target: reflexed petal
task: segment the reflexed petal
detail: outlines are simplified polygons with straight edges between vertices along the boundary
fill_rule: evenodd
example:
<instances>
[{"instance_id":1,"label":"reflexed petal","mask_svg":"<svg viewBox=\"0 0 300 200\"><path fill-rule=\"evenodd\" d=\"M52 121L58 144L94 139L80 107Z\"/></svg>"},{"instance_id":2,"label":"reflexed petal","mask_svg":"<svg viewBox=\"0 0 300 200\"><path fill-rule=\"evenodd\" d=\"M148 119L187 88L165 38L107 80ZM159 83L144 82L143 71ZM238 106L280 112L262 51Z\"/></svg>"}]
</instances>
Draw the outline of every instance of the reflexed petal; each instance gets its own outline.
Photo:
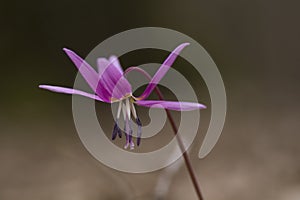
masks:
<instances>
[{"instance_id":1,"label":"reflexed petal","mask_svg":"<svg viewBox=\"0 0 300 200\"><path fill-rule=\"evenodd\" d=\"M149 83L147 87L143 93L138 99L144 99L148 97L159 82L164 76L174 62L177 57L179 54L189 43L184 43L180 45L174 50L173 51L164 62L155 74L152 79Z\"/></svg>"},{"instance_id":2,"label":"reflexed petal","mask_svg":"<svg viewBox=\"0 0 300 200\"><path fill-rule=\"evenodd\" d=\"M72 94L84 96L86 97L100 101L104 101L96 95L87 93L82 91L70 88L66 88L57 86L43 85L39 85L39 89L40 88L48 90L55 92L68 94Z\"/></svg>"},{"instance_id":3,"label":"reflexed petal","mask_svg":"<svg viewBox=\"0 0 300 200\"><path fill-rule=\"evenodd\" d=\"M65 53L66 53L78 69L81 74L86 81L95 93L97 86L98 80L98 76L96 71L85 61L79 56L74 52L68 49L64 48Z\"/></svg>"},{"instance_id":4,"label":"reflexed petal","mask_svg":"<svg viewBox=\"0 0 300 200\"><path fill-rule=\"evenodd\" d=\"M118 99L120 99L129 94L131 94L131 85L123 75L123 72L121 68L118 63L114 57L112 57L110 61L104 58L99 58L97 61L99 73L100 81L99 79L97 90L96 88L96 93L100 95L105 96L107 100L111 100L111 98Z\"/></svg>"},{"instance_id":5,"label":"reflexed petal","mask_svg":"<svg viewBox=\"0 0 300 200\"><path fill-rule=\"evenodd\" d=\"M104 72L107 67L108 67L109 63L113 63L118 70L119 70L120 74L123 74L124 73L119 61L118 57L117 57L113 55L108 58L110 59L102 58L98 58L97 62L98 62L97 68L98 66L98 72L100 76L103 72Z\"/></svg>"},{"instance_id":6,"label":"reflexed petal","mask_svg":"<svg viewBox=\"0 0 300 200\"><path fill-rule=\"evenodd\" d=\"M120 73L123 74L124 72L120 64L119 60L117 56L112 55L112 56L109 57L109 61L113 63L116 67L118 70L119 68Z\"/></svg>"},{"instance_id":7,"label":"reflexed petal","mask_svg":"<svg viewBox=\"0 0 300 200\"><path fill-rule=\"evenodd\" d=\"M197 103L187 102L169 101L151 100L142 100L134 102L138 105L147 107L158 108L162 108L171 110L182 111L187 111L199 109L205 109L206 107L205 105Z\"/></svg>"}]
</instances>

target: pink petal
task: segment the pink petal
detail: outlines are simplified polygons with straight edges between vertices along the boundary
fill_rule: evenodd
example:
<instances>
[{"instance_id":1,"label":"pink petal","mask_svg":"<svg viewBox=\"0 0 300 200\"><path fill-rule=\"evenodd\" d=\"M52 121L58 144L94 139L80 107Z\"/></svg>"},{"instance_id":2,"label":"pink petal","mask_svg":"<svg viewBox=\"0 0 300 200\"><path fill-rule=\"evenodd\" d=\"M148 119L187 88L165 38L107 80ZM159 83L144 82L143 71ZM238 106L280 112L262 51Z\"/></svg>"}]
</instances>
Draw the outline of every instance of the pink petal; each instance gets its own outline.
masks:
<instances>
[{"instance_id":1,"label":"pink petal","mask_svg":"<svg viewBox=\"0 0 300 200\"><path fill-rule=\"evenodd\" d=\"M86 81L95 93L97 86L98 80L98 76L96 71L85 61L79 56L74 52L68 49L64 48L65 53L66 53L78 69L81 74Z\"/></svg>"},{"instance_id":2,"label":"pink petal","mask_svg":"<svg viewBox=\"0 0 300 200\"><path fill-rule=\"evenodd\" d=\"M123 71L116 57L112 57L108 60L104 58L99 58L97 61L99 73L98 77L99 76L100 77L97 89L96 88L96 93L105 96L109 101L111 98L120 99L127 95L132 93L131 86L129 82L127 80L123 75Z\"/></svg>"},{"instance_id":3,"label":"pink petal","mask_svg":"<svg viewBox=\"0 0 300 200\"><path fill-rule=\"evenodd\" d=\"M169 101L151 100L142 100L134 102L138 105L147 107L158 108L162 108L171 110L182 111L189 111L199 109L205 109L206 107L205 105L197 103L187 102Z\"/></svg>"},{"instance_id":4,"label":"pink petal","mask_svg":"<svg viewBox=\"0 0 300 200\"><path fill-rule=\"evenodd\" d=\"M164 76L174 62L177 57L179 54L189 43L184 43L180 45L174 50L173 51L164 62L153 77L151 81L149 83L147 87L143 93L138 99L144 99L148 97L159 82Z\"/></svg>"},{"instance_id":5,"label":"pink petal","mask_svg":"<svg viewBox=\"0 0 300 200\"><path fill-rule=\"evenodd\" d=\"M124 73L119 61L118 57L117 57L113 55L111 56L110 56L108 60L105 58L98 58L97 63L98 61L98 73L101 75L105 70L108 66L109 63L113 63L117 69L118 69L121 74L123 74Z\"/></svg>"},{"instance_id":6,"label":"pink petal","mask_svg":"<svg viewBox=\"0 0 300 200\"><path fill-rule=\"evenodd\" d=\"M78 90L70 88L66 88L57 86L43 85L39 85L39 89L40 88L48 90L55 92L68 94L72 94L84 96L86 97L100 101L104 101L96 95L91 94Z\"/></svg>"},{"instance_id":7,"label":"pink petal","mask_svg":"<svg viewBox=\"0 0 300 200\"><path fill-rule=\"evenodd\" d=\"M118 57L113 55L109 57L109 61L113 63L120 72L122 75L124 73L119 61Z\"/></svg>"}]
</instances>

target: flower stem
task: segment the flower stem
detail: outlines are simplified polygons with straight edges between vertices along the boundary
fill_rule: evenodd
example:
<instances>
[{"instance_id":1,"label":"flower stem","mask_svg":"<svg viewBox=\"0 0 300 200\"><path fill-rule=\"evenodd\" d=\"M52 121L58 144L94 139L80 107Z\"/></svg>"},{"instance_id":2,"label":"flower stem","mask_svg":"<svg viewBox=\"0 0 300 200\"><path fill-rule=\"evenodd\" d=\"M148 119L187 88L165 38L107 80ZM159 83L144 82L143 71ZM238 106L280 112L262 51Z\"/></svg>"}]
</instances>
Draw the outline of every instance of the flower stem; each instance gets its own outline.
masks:
<instances>
[{"instance_id":1,"label":"flower stem","mask_svg":"<svg viewBox=\"0 0 300 200\"><path fill-rule=\"evenodd\" d=\"M183 155L184 161L191 179L198 198L200 200L204 200L200 188L200 186L197 180L196 175L192 167L190 159L184 147L184 145L180 137L177 133L178 133L178 129L172 116L169 110L165 109L168 119L169 120L172 127L173 131L178 143L179 147L181 150ZM126 74L131 71L136 71L142 74L150 80L151 80L151 77L147 72L140 68L136 67L130 67L123 73ZM155 90L156 94L157 94L159 99L162 100L164 100L164 98L159 88L156 85Z\"/></svg>"}]
</instances>

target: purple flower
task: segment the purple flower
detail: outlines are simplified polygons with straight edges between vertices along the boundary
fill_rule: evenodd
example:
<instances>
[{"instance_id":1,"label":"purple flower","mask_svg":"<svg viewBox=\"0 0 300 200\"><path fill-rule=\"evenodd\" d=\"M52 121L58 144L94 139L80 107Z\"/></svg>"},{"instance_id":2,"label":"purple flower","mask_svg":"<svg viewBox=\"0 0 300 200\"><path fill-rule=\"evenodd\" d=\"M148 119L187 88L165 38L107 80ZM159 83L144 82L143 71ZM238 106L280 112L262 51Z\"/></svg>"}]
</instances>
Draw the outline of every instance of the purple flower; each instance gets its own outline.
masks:
<instances>
[{"instance_id":1,"label":"purple flower","mask_svg":"<svg viewBox=\"0 0 300 200\"><path fill-rule=\"evenodd\" d=\"M179 54L189 43L183 43L176 48L167 58L155 74L140 97L134 97L132 94L132 89L130 84L124 75L124 73L117 57L112 55L109 59L103 58L98 58L97 63L98 69L98 73L85 61L71 50L65 48L63 49L76 66L83 77L94 92L94 94L90 94L76 89L45 85L41 85L38 87L55 92L80 95L100 101L108 103L119 103L115 124L113 130L112 137L113 141L117 135L122 138L122 131L119 125L119 119L122 112L123 114L125 125L124 131L126 138L126 143L124 148L134 149L134 143L132 139L131 113L138 126L137 137L137 145L140 144L142 124L135 110L135 105L150 107L161 108L179 111L186 111L207 108L203 105L198 103L154 100L145 100L151 93L159 82L164 76Z\"/></svg>"}]
</instances>

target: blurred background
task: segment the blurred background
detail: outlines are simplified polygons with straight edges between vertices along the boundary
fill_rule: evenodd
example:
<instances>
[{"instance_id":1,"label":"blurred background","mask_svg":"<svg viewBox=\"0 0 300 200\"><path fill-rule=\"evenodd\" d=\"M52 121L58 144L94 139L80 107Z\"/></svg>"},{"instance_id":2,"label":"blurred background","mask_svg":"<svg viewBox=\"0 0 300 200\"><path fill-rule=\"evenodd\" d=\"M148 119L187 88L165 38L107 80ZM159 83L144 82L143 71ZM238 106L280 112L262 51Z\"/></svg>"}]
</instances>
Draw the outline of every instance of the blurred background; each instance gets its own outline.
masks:
<instances>
[{"instance_id":1,"label":"blurred background","mask_svg":"<svg viewBox=\"0 0 300 200\"><path fill-rule=\"evenodd\" d=\"M243 0L181 1L177 0L151 1L83 1L59 0L45 1L30 0L26 1L2 1L0 8L0 21L1 25L0 38L1 73L0 156L0 200L21 199L25 200L130 199L155 199L155 192L159 181L172 167L146 174L129 174L116 171L105 166L93 158L83 146L78 136L73 122L70 96L51 93L38 89L38 84L47 83L72 87L77 71L61 49L68 46L84 57L99 43L109 37L122 31L138 27L151 26L163 27L176 30L192 37L206 49L218 66L226 88L228 100L228 109L226 122L221 138L209 156L202 160L198 159L197 155L209 121L210 108L201 112L203 121L197 137L189 151L203 194L207 200L251 200L255 199L274 200L300 200L300 161L299 128L300 110L299 77L300 51L299 2L278 0ZM170 187L163 199L197 199L185 166L178 161L178 168L171 176ZM162 62L169 52L147 51L133 52L120 58L124 68L134 64L141 64L145 62ZM163 131L157 136L144 142L146 148L168 141L173 136L168 123ZM209 106L210 101L204 82L202 87L196 88L198 77L191 77L192 82L198 92L199 101ZM106 124L109 138L113 122L108 117ZM141 117L147 122L147 109L140 109ZM98 103L98 110L109 111L105 104ZM186 78L192 75L192 71L185 71ZM180 61L173 66L180 70ZM174 112L175 117L180 114Z\"/></svg>"}]
</instances>

